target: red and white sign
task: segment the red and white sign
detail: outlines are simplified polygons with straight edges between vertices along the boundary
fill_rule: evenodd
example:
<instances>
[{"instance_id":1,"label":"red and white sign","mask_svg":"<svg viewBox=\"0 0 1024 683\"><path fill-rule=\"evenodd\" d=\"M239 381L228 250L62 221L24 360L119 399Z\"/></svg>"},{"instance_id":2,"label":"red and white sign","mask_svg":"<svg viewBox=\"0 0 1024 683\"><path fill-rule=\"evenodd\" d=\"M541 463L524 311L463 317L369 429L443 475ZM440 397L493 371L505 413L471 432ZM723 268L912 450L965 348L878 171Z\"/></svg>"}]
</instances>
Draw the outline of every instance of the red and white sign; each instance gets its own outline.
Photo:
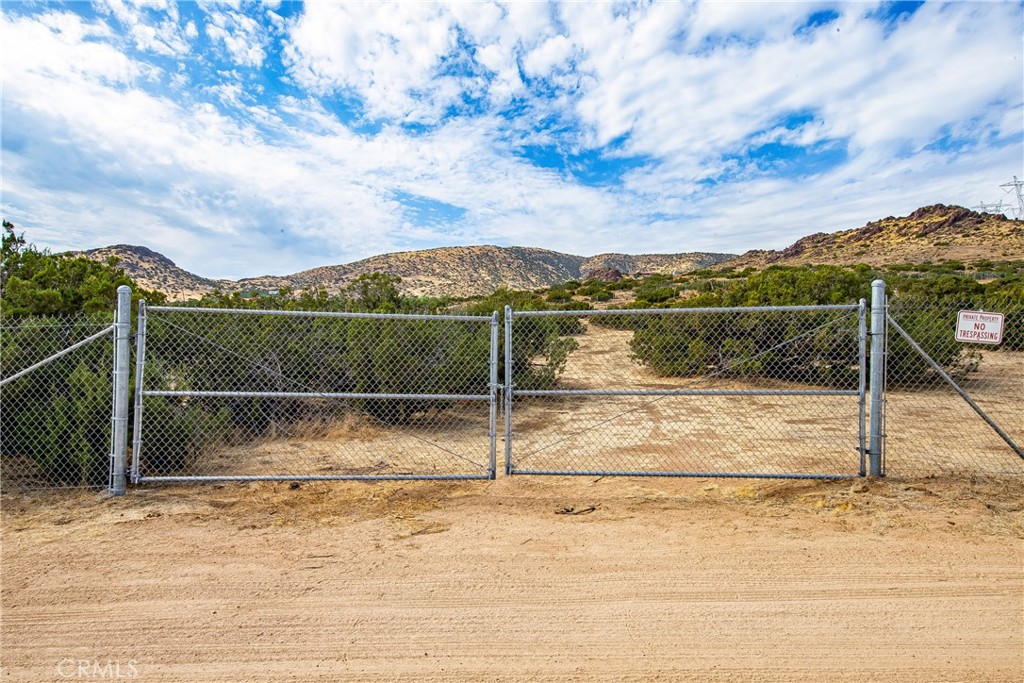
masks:
<instances>
[{"instance_id":1,"label":"red and white sign","mask_svg":"<svg viewBox=\"0 0 1024 683\"><path fill-rule=\"evenodd\" d=\"M992 344L999 345L1002 341L1003 333L1004 315L1000 313L990 313L986 312L961 310L958 315L955 337L955 341Z\"/></svg>"}]
</instances>

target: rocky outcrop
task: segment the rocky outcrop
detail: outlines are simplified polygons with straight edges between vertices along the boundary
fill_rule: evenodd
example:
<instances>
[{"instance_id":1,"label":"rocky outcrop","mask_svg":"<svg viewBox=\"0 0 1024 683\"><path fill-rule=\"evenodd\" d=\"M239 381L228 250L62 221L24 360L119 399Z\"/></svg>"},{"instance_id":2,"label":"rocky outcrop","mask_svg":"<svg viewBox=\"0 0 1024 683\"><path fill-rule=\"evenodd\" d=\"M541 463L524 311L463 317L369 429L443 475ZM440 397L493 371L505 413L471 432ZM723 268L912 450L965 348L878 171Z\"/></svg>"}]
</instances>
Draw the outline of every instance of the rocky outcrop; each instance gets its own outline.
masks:
<instances>
[{"instance_id":1,"label":"rocky outcrop","mask_svg":"<svg viewBox=\"0 0 1024 683\"><path fill-rule=\"evenodd\" d=\"M623 279L623 273L617 269L611 268L604 268L585 271L581 278L585 280L593 280L605 282L617 282Z\"/></svg>"}]
</instances>

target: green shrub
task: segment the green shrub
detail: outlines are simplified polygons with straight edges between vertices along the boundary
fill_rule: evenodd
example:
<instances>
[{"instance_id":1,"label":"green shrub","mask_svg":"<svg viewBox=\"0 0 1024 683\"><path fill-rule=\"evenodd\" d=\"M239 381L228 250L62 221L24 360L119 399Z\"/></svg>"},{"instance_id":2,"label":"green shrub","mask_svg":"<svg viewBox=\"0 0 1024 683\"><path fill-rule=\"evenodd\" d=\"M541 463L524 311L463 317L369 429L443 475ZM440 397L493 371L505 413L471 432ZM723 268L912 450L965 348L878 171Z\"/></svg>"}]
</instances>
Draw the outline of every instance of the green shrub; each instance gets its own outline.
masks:
<instances>
[{"instance_id":1,"label":"green shrub","mask_svg":"<svg viewBox=\"0 0 1024 683\"><path fill-rule=\"evenodd\" d=\"M14 381L0 389L4 415L3 435L0 439L0 458L25 457L33 461L47 481L72 485L97 485L106 481L110 434L112 393L111 376L112 339L100 338L30 374ZM100 329L109 320L82 318L68 326L66 318L34 318L6 319L0 341L0 354L4 368L23 368L43 359Z\"/></svg>"},{"instance_id":2,"label":"green shrub","mask_svg":"<svg viewBox=\"0 0 1024 683\"><path fill-rule=\"evenodd\" d=\"M618 281L607 283L606 288L612 291L620 291L633 290L638 285L638 281L636 279L629 277L625 277Z\"/></svg>"},{"instance_id":3,"label":"green shrub","mask_svg":"<svg viewBox=\"0 0 1024 683\"><path fill-rule=\"evenodd\" d=\"M836 314L825 312L795 316L783 313L680 313L649 317L645 325L636 328L631 344L635 359L662 376L694 376L712 374L722 377L762 377L847 388L855 388L859 377L857 367L858 341L847 324L844 329L830 323Z\"/></svg>"},{"instance_id":4,"label":"green shrub","mask_svg":"<svg viewBox=\"0 0 1024 683\"><path fill-rule=\"evenodd\" d=\"M602 291L606 291L606 286L604 282L593 280L588 280L580 286L576 288L576 294L580 296L592 296L597 293Z\"/></svg>"},{"instance_id":5,"label":"green shrub","mask_svg":"<svg viewBox=\"0 0 1024 683\"><path fill-rule=\"evenodd\" d=\"M663 303L675 298L678 294L674 287L667 285L655 283L646 283L635 290L635 294L638 304L658 304Z\"/></svg>"},{"instance_id":6,"label":"green shrub","mask_svg":"<svg viewBox=\"0 0 1024 683\"><path fill-rule=\"evenodd\" d=\"M548 303L565 303L571 300L572 294L573 293L562 287L553 287L548 292L546 299Z\"/></svg>"},{"instance_id":7,"label":"green shrub","mask_svg":"<svg viewBox=\"0 0 1024 683\"><path fill-rule=\"evenodd\" d=\"M463 325L451 325L428 321L409 321L366 319L348 320L346 348L344 360L353 379L352 391L359 393L405 394L486 394L488 390L489 362L489 335L481 333L480 325L472 330ZM363 403L368 413L389 423L404 423L415 413L442 406L438 402L403 399L373 399Z\"/></svg>"}]
</instances>

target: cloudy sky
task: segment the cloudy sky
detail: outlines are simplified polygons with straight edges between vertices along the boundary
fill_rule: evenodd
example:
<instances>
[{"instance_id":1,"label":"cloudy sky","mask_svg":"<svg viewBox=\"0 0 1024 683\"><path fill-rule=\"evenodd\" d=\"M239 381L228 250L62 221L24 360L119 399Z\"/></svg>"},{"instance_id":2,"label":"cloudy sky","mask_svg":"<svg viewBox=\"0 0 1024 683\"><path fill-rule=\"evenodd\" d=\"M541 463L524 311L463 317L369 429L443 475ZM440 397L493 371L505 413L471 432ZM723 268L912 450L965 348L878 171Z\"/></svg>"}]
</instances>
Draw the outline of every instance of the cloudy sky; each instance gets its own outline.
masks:
<instances>
[{"instance_id":1,"label":"cloudy sky","mask_svg":"<svg viewBox=\"0 0 1024 683\"><path fill-rule=\"evenodd\" d=\"M715 251L779 248L810 232L844 229L937 202L974 206L1007 198L998 185L1024 173L1024 9L1021 2L894 3L760 2L399 3L102 1L3 3L0 7L2 102L2 212L36 244L58 250L126 243L149 245L191 271L213 278L281 274L390 251L473 244L538 246L573 253Z\"/></svg>"}]
</instances>

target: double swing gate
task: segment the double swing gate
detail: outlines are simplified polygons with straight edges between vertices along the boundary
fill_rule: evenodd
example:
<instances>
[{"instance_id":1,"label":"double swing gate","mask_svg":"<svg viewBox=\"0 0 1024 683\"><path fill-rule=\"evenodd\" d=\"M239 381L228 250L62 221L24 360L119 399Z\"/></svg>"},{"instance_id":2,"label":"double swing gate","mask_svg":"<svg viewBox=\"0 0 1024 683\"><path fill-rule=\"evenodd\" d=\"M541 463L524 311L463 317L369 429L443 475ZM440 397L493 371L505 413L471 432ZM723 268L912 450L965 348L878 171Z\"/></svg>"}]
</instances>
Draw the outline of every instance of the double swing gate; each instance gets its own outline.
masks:
<instances>
[{"instance_id":1,"label":"double swing gate","mask_svg":"<svg viewBox=\"0 0 1024 683\"><path fill-rule=\"evenodd\" d=\"M865 468L866 307L861 305L724 309L504 312L504 340L499 340L498 317L237 310L141 306L137 338L136 403L131 479L133 483L207 480L314 479L494 478L499 400L503 405L506 474L591 474L825 477L853 476Z\"/></svg>"},{"instance_id":2,"label":"double swing gate","mask_svg":"<svg viewBox=\"0 0 1024 683\"><path fill-rule=\"evenodd\" d=\"M1008 300L940 301L886 300L883 282L873 284L872 301L849 305L619 310L503 311L503 316L382 314L139 306L131 378L130 291L122 287L114 325L95 320L70 326L36 318L3 324L0 383L1 475L6 487L94 486L105 481L116 495L132 483L228 480L431 479L494 479L501 440L506 475L545 474L821 478L948 473L1024 474L1024 302ZM958 309L1003 311L1007 320L1002 346L967 345L953 338Z\"/></svg>"}]
</instances>

